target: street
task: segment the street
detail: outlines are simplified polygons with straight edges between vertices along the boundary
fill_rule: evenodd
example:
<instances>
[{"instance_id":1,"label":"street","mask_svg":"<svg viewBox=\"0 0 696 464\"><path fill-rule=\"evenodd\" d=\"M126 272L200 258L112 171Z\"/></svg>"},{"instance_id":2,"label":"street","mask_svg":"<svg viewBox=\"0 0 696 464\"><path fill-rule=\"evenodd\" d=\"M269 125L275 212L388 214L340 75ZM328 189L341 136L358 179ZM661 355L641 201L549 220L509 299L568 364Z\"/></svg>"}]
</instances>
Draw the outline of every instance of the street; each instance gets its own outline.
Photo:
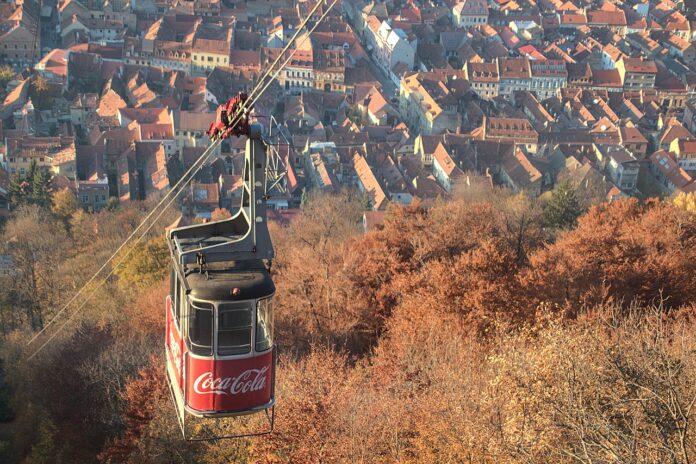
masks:
<instances>
[{"instance_id":1,"label":"street","mask_svg":"<svg viewBox=\"0 0 696 464\"><path fill-rule=\"evenodd\" d=\"M58 23L57 4L57 0L43 0L40 4L40 56L44 56L49 51L60 46L60 41L56 30ZM51 14L45 14L49 12Z\"/></svg>"},{"instance_id":2,"label":"street","mask_svg":"<svg viewBox=\"0 0 696 464\"><path fill-rule=\"evenodd\" d=\"M389 99L398 95L398 87L384 72L376 63L372 54L368 51L365 43L361 40L362 47L366 50L371 73L378 78L382 86L383 94ZM350 22L346 21L350 28L356 38L360 38Z\"/></svg>"}]
</instances>

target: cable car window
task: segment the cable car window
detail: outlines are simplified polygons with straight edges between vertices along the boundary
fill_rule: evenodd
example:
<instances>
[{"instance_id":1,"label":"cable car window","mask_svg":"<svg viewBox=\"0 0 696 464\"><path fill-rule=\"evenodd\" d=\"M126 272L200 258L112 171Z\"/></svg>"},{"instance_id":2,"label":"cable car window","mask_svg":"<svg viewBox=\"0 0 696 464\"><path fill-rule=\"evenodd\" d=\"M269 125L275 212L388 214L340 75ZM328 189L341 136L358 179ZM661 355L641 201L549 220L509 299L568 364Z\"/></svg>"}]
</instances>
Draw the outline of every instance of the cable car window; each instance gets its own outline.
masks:
<instances>
[{"instance_id":1,"label":"cable car window","mask_svg":"<svg viewBox=\"0 0 696 464\"><path fill-rule=\"evenodd\" d=\"M181 324L182 318L187 301L186 290L184 284L183 286L181 282L177 277L176 282L177 294L175 310L174 314L177 325L177 327L181 328Z\"/></svg>"},{"instance_id":2,"label":"cable car window","mask_svg":"<svg viewBox=\"0 0 696 464\"><path fill-rule=\"evenodd\" d=\"M176 276L176 272L172 269L170 273L170 290L169 292L172 303L173 304L176 294L176 281L178 280Z\"/></svg>"},{"instance_id":3,"label":"cable car window","mask_svg":"<svg viewBox=\"0 0 696 464\"><path fill-rule=\"evenodd\" d=\"M191 308L189 314L189 334L190 348L193 354L208 356L212 355L213 308L213 305L206 303L201 303L197 302L191 304Z\"/></svg>"},{"instance_id":4,"label":"cable car window","mask_svg":"<svg viewBox=\"0 0 696 464\"><path fill-rule=\"evenodd\" d=\"M218 332L218 346L217 350L219 355L235 355L249 353L251 349L252 314L251 309L248 305L240 304L221 304L219 307Z\"/></svg>"},{"instance_id":5,"label":"cable car window","mask_svg":"<svg viewBox=\"0 0 696 464\"><path fill-rule=\"evenodd\" d=\"M255 346L256 351L264 351L270 349L273 343L273 307L272 298L267 298L257 302L257 316Z\"/></svg>"}]
</instances>

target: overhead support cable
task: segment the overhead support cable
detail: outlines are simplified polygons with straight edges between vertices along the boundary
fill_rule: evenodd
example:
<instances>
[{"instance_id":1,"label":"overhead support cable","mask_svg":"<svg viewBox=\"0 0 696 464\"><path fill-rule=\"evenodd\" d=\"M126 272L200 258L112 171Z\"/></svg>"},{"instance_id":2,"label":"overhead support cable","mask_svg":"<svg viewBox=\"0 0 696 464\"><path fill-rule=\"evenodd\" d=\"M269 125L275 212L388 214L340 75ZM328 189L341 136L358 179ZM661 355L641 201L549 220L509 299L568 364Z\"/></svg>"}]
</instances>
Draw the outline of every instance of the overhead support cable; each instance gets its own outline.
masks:
<instances>
[{"instance_id":1,"label":"overhead support cable","mask_svg":"<svg viewBox=\"0 0 696 464\"><path fill-rule=\"evenodd\" d=\"M103 285L105 285L122 263L127 259L137 246L147 235L161 217L185 189L179 188L188 184L203 166L221 143L222 139L213 140L211 144L199 158L182 176L114 252L92 276L58 312L54 315L46 325L29 340L28 346L33 343L53 325L56 321L98 277L155 214L159 210L155 218L136 240L133 245L98 283L77 308L49 337L46 341L35 350L26 360L31 360L49 344L74 318ZM238 123L244 115L246 107L252 108L253 106L290 61L298 49L296 46L277 70L272 70L287 52L305 27L309 20L323 2L316 3L285 46L273 62L267 69L249 94L249 98L241 105L232 124ZM302 45L329 13L339 0L333 0L329 6L300 43ZM265 80L272 73L272 78ZM172 199L167 199L173 194Z\"/></svg>"}]
</instances>

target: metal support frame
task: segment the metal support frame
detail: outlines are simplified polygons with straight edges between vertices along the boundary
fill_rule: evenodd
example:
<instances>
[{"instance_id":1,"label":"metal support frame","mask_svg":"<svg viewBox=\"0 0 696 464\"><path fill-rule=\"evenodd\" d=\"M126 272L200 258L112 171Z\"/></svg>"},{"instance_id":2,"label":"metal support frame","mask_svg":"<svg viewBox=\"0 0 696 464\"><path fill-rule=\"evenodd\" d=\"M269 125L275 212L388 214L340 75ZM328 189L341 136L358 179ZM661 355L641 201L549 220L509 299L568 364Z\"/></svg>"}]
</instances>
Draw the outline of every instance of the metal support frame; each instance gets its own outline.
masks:
<instances>
[{"instance_id":1,"label":"metal support frame","mask_svg":"<svg viewBox=\"0 0 696 464\"><path fill-rule=\"evenodd\" d=\"M176 265L182 267L177 272L183 275L187 264L195 264L197 255L202 254L208 263L223 261L252 260L273 260L274 252L266 222L266 218L267 147L261 136L263 130L258 123L251 126L250 136L247 141L243 177L244 182L240 209L231 218L219 221L176 228L168 232L168 242L173 255L177 257Z\"/></svg>"},{"instance_id":2,"label":"metal support frame","mask_svg":"<svg viewBox=\"0 0 696 464\"><path fill-rule=\"evenodd\" d=\"M287 186L283 181L287 179L287 167L277 147L282 143L288 146L288 150L291 145L274 116L271 116L269 121L268 140L267 146L270 152L267 158L265 193L266 198L271 198L279 196L284 196L288 195ZM278 141L273 141L275 136ZM274 135L274 127L276 130Z\"/></svg>"}]
</instances>

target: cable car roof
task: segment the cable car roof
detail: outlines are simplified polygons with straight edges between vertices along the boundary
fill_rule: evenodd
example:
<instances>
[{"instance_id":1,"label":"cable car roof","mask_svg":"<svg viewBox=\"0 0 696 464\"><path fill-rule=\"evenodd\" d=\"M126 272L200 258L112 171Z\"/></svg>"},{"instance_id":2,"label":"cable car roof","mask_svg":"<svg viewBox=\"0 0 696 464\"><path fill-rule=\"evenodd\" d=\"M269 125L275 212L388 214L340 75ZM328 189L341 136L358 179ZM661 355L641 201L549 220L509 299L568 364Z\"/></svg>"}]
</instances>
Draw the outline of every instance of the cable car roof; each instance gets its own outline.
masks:
<instances>
[{"instance_id":1,"label":"cable car roof","mask_svg":"<svg viewBox=\"0 0 696 464\"><path fill-rule=\"evenodd\" d=\"M197 271L188 274L186 278L191 289L189 296L195 300L215 301L236 301L267 298L275 293L275 286L268 271L262 266L256 269L211 270L201 273ZM234 289L239 289L237 294L232 293Z\"/></svg>"}]
</instances>

